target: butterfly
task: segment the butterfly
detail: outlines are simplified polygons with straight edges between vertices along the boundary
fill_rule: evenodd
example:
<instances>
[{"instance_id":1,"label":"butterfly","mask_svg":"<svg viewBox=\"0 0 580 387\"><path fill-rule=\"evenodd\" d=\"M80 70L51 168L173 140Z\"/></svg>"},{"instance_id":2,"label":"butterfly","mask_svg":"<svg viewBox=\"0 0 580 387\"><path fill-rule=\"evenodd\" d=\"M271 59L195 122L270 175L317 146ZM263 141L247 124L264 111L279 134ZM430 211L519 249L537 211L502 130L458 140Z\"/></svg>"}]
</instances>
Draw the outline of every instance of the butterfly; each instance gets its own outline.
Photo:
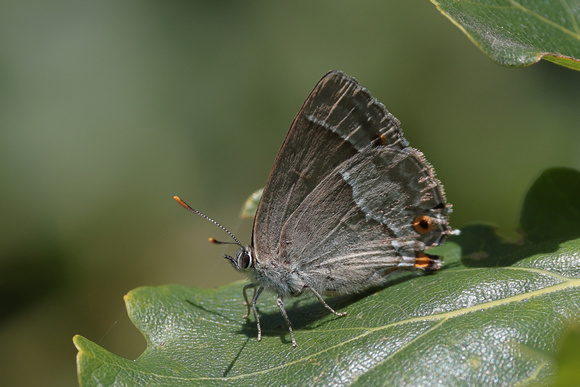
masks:
<instances>
[{"instance_id":1,"label":"butterfly","mask_svg":"<svg viewBox=\"0 0 580 387\"><path fill-rule=\"evenodd\" d=\"M386 285L390 274L399 269L418 269L431 272L442 267L441 257L424 252L429 248L442 244L447 236L460 233L449 226L448 215L451 211L451 204L447 203L443 187L435 175L435 171L421 152L409 146L400 128L400 122L379 102L353 78L339 71L331 71L320 80L308 97L294 120L274 163L255 215L251 245L245 247L223 226L189 206L179 198L174 198L185 208L213 222L226 231L240 248L234 256L224 255L236 270L246 273L252 283L243 287L244 298L248 307L247 318L251 310L256 320L259 341L262 333L256 303L264 289L277 295L276 302L288 326L293 347L297 346L292 325L284 306L285 299L311 292L327 310L338 316L345 316L347 312L337 312L321 297L326 294L348 294ZM255 290L251 301L247 296L247 289ZM224 243L211 238L214 243Z\"/></svg>"}]
</instances>

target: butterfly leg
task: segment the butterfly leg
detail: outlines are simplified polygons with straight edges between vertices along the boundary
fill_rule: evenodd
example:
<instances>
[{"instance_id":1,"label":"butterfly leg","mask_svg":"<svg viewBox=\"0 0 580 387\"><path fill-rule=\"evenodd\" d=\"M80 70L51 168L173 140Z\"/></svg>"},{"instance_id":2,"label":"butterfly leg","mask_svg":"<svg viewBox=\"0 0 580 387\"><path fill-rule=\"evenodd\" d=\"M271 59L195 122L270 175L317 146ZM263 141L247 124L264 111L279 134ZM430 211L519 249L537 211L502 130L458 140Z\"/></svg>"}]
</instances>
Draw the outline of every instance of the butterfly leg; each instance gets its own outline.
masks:
<instances>
[{"instance_id":1,"label":"butterfly leg","mask_svg":"<svg viewBox=\"0 0 580 387\"><path fill-rule=\"evenodd\" d=\"M277 298L277 304L280 309L281 313L285 320L287 324L290 333L292 345L295 349L297 346L297 344L294 336L293 331L292 325L285 310L282 297L279 295Z\"/></svg>"},{"instance_id":2,"label":"butterfly leg","mask_svg":"<svg viewBox=\"0 0 580 387\"><path fill-rule=\"evenodd\" d=\"M250 314L251 303L248 299L247 294L247 289L251 288L255 291L252 297L252 300L256 293L256 285L252 284L248 284L243 287L243 294L245 302L245 304L247 307L247 311L246 315L243 316L244 319L248 318Z\"/></svg>"},{"instance_id":3,"label":"butterfly leg","mask_svg":"<svg viewBox=\"0 0 580 387\"><path fill-rule=\"evenodd\" d=\"M342 317L347 315L347 312L338 312L336 311L326 303L320 294L312 288L310 287L305 286L305 288L308 288L316 297L323 306L328 310L334 314L338 316Z\"/></svg>"},{"instance_id":4,"label":"butterfly leg","mask_svg":"<svg viewBox=\"0 0 580 387\"><path fill-rule=\"evenodd\" d=\"M261 341L261 327L256 307L256 303L258 298L264 289L264 287L259 287L257 291L255 291L254 296L252 299L251 306L256 322L258 333L257 341Z\"/></svg>"}]
</instances>

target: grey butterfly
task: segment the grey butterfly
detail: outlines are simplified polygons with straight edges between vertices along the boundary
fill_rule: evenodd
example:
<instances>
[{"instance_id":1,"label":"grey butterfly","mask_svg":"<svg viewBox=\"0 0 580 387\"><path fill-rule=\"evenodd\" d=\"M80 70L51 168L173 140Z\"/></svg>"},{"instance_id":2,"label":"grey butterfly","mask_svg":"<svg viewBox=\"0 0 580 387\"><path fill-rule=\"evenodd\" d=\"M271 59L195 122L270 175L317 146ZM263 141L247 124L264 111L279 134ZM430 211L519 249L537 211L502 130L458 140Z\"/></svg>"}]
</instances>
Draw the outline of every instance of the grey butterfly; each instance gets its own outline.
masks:
<instances>
[{"instance_id":1,"label":"grey butterfly","mask_svg":"<svg viewBox=\"0 0 580 387\"><path fill-rule=\"evenodd\" d=\"M193 209L176 196L177 201L189 210L215 223L227 232L240 248L234 257L225 256L236 270L247 273L251 282L242 289L248 308L248 316L251 309L256 320L259 340L262 334L256 303L263 290L267 289L277 295L277 304L288 326L293 347L297 346L291 322L284 307L285 298L301 296L305 291L311 292L326 309L338 316L347 315L331 308L321 296L325 294L349 294L385 285L391 272L400 269L438 270L442 265L441 257L425 253L425 249L442 244L447 236L459 234L447 224L452 205L447 203L442 184L436 179L434 170L421 152L411 147L403 136L399 122L391 113L354 79L338 71L331 71L322 78L307 98L295 119L278 154L262 195L254 220L251 246L243 246L230 232L213 220ZM254 296L249 301L246 291L254 288Z\"/></svg>"}]
</instances>

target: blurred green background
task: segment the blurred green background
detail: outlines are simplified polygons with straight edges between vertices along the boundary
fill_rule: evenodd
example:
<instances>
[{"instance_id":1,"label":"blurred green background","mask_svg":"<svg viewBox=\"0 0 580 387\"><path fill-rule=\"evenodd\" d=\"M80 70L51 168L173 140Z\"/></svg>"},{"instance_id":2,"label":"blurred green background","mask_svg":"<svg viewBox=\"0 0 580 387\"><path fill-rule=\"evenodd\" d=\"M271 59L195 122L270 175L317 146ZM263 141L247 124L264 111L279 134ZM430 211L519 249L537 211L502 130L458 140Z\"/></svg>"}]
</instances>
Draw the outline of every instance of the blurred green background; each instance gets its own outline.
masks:
<instances>
[{"instance_id":1,"label":"blurred green background","mask_svg":"<svg viewBox=\"0 0 580 387\"><path fill-rule=\"evenodd\" d=\"M146 343L127 318L122 296L137 286L175 283L212 288L241 278L220 255L236 250L206 243L208 236L225 237L214 225L184 211L171 197L176 194L233 231L242 242L250 242L251 222L238 219L239 208L250 193L263 185L293 117L317 81L330 69L339 69L355 77L400 119L410 143L424 152L445 185L449 201L455 205L451 223L456 227L480 220L496 223L503 235L515 238L522 197L534 178L547 166L580 167L580 74L545 62L518 70L495 65L428 2L332 1L282 2L194 1L0 2L0 307L0 374L5 385L76 385L74 334L80 334L127 358L137 358Z\"/></svg>"}]
</instances>

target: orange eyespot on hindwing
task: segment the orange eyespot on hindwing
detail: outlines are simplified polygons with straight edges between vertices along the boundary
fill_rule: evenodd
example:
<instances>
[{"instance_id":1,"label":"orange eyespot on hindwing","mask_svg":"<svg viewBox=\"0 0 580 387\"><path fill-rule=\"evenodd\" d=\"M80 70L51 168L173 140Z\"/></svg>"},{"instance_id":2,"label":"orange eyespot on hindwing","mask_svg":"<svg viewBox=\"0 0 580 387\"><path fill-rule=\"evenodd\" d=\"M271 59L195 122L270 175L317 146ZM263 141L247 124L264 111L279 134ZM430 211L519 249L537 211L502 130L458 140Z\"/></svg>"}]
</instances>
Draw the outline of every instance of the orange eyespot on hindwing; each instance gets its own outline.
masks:
<instances>
[{"instance_id":1,"label":"orange eyespot on hindwing","mask_svg":"<svg viewBox=\"0 0 580 387\"><path fill-rule=\"evenodd\" d=\"M442 265L442 263L439 256L432 255L423 253L419 253L415 260L414 268L421 269L427 271L434 271L440 269Z\"/></svg>"},{"instance_id":2,"label":"orange eyespot on hindwing","mask_svg":"<svg viewBox=\"0 0 580 387\"><path fill-rule=\"evenodd\" d=\"M416 217L413 221L413 226L416 231L422 234L432 231L435 227L435 225L433 221L433 219L426 215L421 215Z\"/></svg>"},{"instance_id":3,"label":"orange eyespot on hindwing","mask_svg":"<svg viewBox=\"0 0 580 387\"><path fill-rule=\"evenodd\" d=\"M414 266L416 268L424 269L428 268L432 260L425 254L420 253L416 258Z\"/></svg>"}]
</instances>

